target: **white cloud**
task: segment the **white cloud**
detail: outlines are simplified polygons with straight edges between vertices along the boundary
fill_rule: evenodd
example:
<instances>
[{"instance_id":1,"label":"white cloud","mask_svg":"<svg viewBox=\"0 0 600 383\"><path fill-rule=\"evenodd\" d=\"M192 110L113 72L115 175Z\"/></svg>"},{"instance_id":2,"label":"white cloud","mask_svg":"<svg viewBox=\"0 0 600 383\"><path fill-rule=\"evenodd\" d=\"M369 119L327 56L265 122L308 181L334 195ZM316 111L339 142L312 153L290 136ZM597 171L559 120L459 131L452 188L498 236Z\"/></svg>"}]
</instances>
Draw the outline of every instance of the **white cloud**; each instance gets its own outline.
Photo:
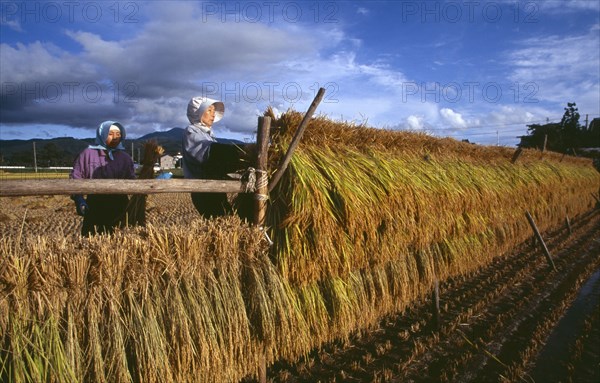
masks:
<instances>
[{"instance_id":1,"label":"white cloud","mask_svg":"<svg viewBox=\"0 0 600 383\"><path fill-rule=\"evenodd\" d=\"M17 20L6 20L5 17L1 17L3 18L0 18L0 26L2 25L6 25L6 26L14 31L22 33L23 29L19 21Z\"/></svg>"},{"instance_id":2,"label":"white cloud","mask_svg":"<svg viewBox=\"0 0 600 383\"><path fill-rule=\"evenodd\" d=\"M40 85L45 82L68 81L82 81L86 79L96 79L94 65L82 61L76 56L60 49L52 44L37 41L29 44L17 43L14 47L4 43L0 44L0 65L3 83L10 82L25 84Z\"/></svg>"},{"instance_id":3,"label":"white cloud","mask_svg":"<svg viewBox=\"0 0 600 383\"><path fill-rule=\"evenodd\" d=\"M2 101L2 121L17 124L46 122L74 126L96 126L101 119L115 118L126 124L130 133L140 135L151 131L186 125L185 108L190 97L209 91L226 102L227 113L220 124L221 133L247 134L256 128L256 117L270 105L281 111L290 108L305 111L319 87L326 87L327 93L317 113L376 126L433 131L447 134L442 128L461 135L486 130L488 125L513 127L531 121L538 121L561 112L567 101L576 101L582 113L598 113L599 73L598 23L582 36L529 38L518 42L515 50L505 52L505 77L522 92L510 106L513 94L507 91L500 103L483 102L480 96L481 88L476 89L475 102L467 100L467 88L459 98L452 87L430 93L434 79L414 68L414 57L406 56L413 64L403 64L401 53L391 48L368 57L370 46L362 43L360 32L342 24L309 23L223 22L219 16L207 17L203 12L203 3L218 6L222 3L172 2L145 2L137 24L128 26L128 33L105 31L97 25L67 25L67 42L63 41L65 34L30 43L0 44L1 81L29 86L59 84L69 81L98 84L104 93L101 100L82 99L81 88L74 102L53 103L46 100L23 103L19 93ZM438 76L453 62L446 54L451 47L462 43L463 39L458 33L451 41L446 35L444 49L436 49L440 54L426 64L436 67ZM540 99L538 103L523 104L526 95ZM460 65L467 71L470 57L466 55ZM365 8L351 8L362 16L370 12ZM535 85L535 94L528 93L527 84ZM500 72L496 62L489 67ZM80 46L79 51L72 48L74 42Z\"/></svg>"},{"instance_id":4,"label":"white cloud","mask_svg":"<svg viewBox=\"0 0 600 383\"><path fill-rule=\"evenodd\" d=\"M542 12L557 13L563 14L571 12L590 11L600 11L600 3L593 0L546 0L542 2L531 2L524 10L532 14L537 13L538 11Z\"/></svg>"},{"instance_id":5,"label":"white cloud","mask_svg":"<svg viewBox=\"0 0 600 383\"><path fill-rule=\"evenodd\" d=\"M581 104L589 113L600 114L600 85L599 81L600 55L600 38L594 26L586 35L560 37L554 36L527 39L520 42L518 48L508 54L508 65L513 68L508 78L521 87L528 86L530 87L520 95L524 97L535 92L533 98L563 105L571 101L586 100Z\"/></svg>"},{"instance_id":6,"label":"white cloud","mask_svg":"<svg viewBox=\"0 0 600 383\"><path fill-rule=\"evenodd\" d=\"M256 118L269 105L284 111L290 107L302 111L307 108L319 87L326 87L327 93L318 111L329 116L382 125L396 125L407 117L407 111L425 116L432 115L429 105L400 103L401 85L406 79L403 73L379 62L371 63L357 62L355 50L361 47L361 40L346 35L339 26L293 23L268 24L264 23L224 23L218 18L203 18L197 4L189 2L151 2L144 5L148 21L139 23L127 34L104 34L99 30L68 30L65 35L82 47L79 52L69 52L62 48L41 42L13 47L2 43L2 81L7 75L16 82L63 83L74 78L81 84L91 82L103 92L103 98L91 102L80 95L72 102L58 105L46 102L22 105L17 94L13 99L9 113L3 113L3 123L17 124L44 121L68 125L71 118L79 126L95 126L101 117L117 119L126 124L131 135L142 135L152 130L186 125L185 108L190 97L209 91L226 102L227 113L222 122L223 129L232 132L252 132L256 127Z\"/></svg>"},{"instance_id":7,"label":"white cloud","mask_svg":"<svg viewBox=\"0 0 600 383\"><path fill-rule=\"evenodd\" d=\"M246 85L258 84L264 92L261 107L271 102L281 103L286 83L299 83L304 94L301 101L310 102L311 87L316 91L327 73L318 77L310 75L325 63L329 73L340 73L339 66L343 61L319 59L319 51L324 47L333 46L346 38L339 29L323 28L307 28L287 23L275 26L262 23L223 23L216 19L199 20L197 4L189 3L155 2L146 4L151 17L149 22L140 24L123 38L110 39L96 31L72 30L66 32L66 36L81 45L81 52L70 52L53 44L39 41L28 44L0 44L3 106L2 124L14 124L44 121L59 124L75 123L94 126L100 117L106 114L105 108L110 108L115 117L130 125L129 132L145 134L156 125L167 127L185 124L185 107L190 97L200 94L208 86L217 85L223 95L232 89L235 94L229 104L248 102L241 93ZM254 129L256 124L241 124L242 117L232 119L231 129ZM56 96L47 97L45 90L55 91L55 83L63 94L62 102L56 102ZM97 99L91 91L100 91L103 97ZM230 108L232 113L248 111L238 108ZM91 94L81 94L85 85L93 85L84 90ZM254 116L257 105L250 102ZM76 116L87 117L87 123ZM23 92L28 92L24 103ZM64 85L76 82L78 86Z\"/></svg>"},{"instance_id":8,"label":"white cloud","mask_svg":"<svg viewBox=\"0 0 600 383\"><path fill-rule=\"evenodd\" d=\"M555 36L527 39L519 44L523 47L517 49L509 54L510 64L515 67L510 79L516 81L527 81L546 80L560 78L569 78L574 79L589 78L590 74L597 74L600 62L599 52L600 48L598 44L599 40L597 33L591 32L595 35L590 34L581 36L561 37Z\"/></svg>"},{"instance_id":9,"label":"white cloud","mask_svg":"<svg viewBox=\"0 0 600 383\"><path fill-rule=\"evenodd\" d=\"M420 130L424 129L424 125L423 116L418 116L412 115L406 118L406 124L408 128L408 129L415 130Z\"/></svg>"},{"instance_id":10,"label":"white cloud","mask_svg":"<svg viewBox=\"0 0 600 383\"><path fill-rule=\"evenodd\" d=\"M448 108L443 108L440 110L440 114L443 120L444 121L454 128L466 128L467 124L460 113L458 113Z\"/></svg>"}]
</instances>

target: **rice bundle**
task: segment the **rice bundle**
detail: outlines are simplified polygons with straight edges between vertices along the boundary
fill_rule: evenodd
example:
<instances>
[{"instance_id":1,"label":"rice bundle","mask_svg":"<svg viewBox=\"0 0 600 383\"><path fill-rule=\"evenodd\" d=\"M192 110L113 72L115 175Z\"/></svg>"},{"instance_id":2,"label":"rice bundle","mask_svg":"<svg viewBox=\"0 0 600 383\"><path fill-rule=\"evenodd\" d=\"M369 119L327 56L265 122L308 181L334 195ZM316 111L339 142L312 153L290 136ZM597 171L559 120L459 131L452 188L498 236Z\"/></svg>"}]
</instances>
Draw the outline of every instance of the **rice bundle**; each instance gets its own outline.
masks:
<instances>
[{"instance_id":1,"label":"rice bundle","mask_svg":"<svg viewBox=\"0 0 600 383\"><path fill-rule=\"evenodd\" d=\"M146 226L117 232L108 239L105 235L92 237L83 242L73 238L26 237L17 245L7 237L0 241L0 362L0 381L25 382L35 381L54 382L178 382L195 381L200 377L206 382L239 380L248 373L256 373L258 340L254 342L248 315L255 312L246 305L248 291L244 286L261 283L254 291L265 289L264 274L269 272L262 233L233 217L229 219L192 222L190 228ZM273 337L272 324L268 336Z\"/></svg>"},{"instance_id":2,"label":"rice bundle","mask_svg":"<svg viewBox=\"0 0 600 383\"><path fill-rule=\"evenodd\" d=\"M126 210L125 216L121 221L130 226L144 226L146 223L146 207L147 195L141 194L136 194L131 197ZM153 140L150 140L144 143L144 155L142 163L142 167L138 175L138 179L150 179L154 178L154 164L161 161L159 160L164 153L164 149Z\"/></svg>"},{"instance_id":3,"label":"rice bundle","mask_svg":"<svg viewBox=\"0 0 600 383\"><path fill-rule=\"evenodd\" d=\"M235 217L195 221L186 226L138 227L81 241L71 238L28 237L0 239L0 381L97 382L231 382L257 373L262 354L269 363L279 359L293 360L327 341L346 337L352 332L373 325L385 314L400 311L429 291L433 280L473 271L531 236L524 213L529 210L541 230L553 228L593 207L600 178L588 160L526 150L513 165L511 149L477 146L415 133L386 131L332 121L320 116L312 120L285 175L270 196L267 224L274 246L268 248L263 232ZM288 112L273 121L269 163L273 171L301 119L300 113Z\"/></svg>"},{"instance_id":4,"label":"rice bundle","mask_svg":"<svg viewBox=\"0 0 600 383\"><path fill-rule=\"evenodd\" d=\"M386 131L332 121L320 116L312 120L284 178L271 195L269 222L271 237L275 242L272 258L283 279L295 287L297 296L311 298L299 301L313 335L320 340L340 338L352 331L374 324L383 315L403 309L429 291L435 278L443 279L475 270L530 237L531 230L525 217L526 210L532 214L542 231L564 224L565 216L574 217L593 208L600 179L590 160L525 150L516 163L511 163L514 149L473 145L450 139L439 139L420 133ZM274 164L288 144L302 117L299 113L289 112L277 119L268 111L273 119L274 137L270 157Z\"/></svg>"}]
</instances>

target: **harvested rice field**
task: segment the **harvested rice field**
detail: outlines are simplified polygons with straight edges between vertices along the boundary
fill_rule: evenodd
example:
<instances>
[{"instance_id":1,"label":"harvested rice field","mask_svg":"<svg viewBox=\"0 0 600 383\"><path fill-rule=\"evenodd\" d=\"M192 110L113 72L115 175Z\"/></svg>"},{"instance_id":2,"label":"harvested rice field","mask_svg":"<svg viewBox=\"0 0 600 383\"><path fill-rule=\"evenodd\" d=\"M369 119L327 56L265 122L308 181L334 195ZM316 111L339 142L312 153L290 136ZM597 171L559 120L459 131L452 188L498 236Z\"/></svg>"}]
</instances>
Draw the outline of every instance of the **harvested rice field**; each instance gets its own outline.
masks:
<instances>
[{"instance_id":1,"label":"harvested rice field","mask_svg":"<svg viewBox=\"0 0 600 383\"><path fill-rule=\"evenodd\" d=\"M27 236L43 234L49 236L53 235L77 239L80 235L82 219L74 213L74 202L67 196L58 195L56 196L19 197L0 197L0 233L4 236L17 237L23 235ZM187 225L199 217L191 202L189 194L156 194L147 196L146 209L148 223L159 225Z\"/></svg>"},{"instance_id":2,"label":"harvested rice field","mask_svg":"<svg viewBox=\"0 0 600 383\"><path fill-rule=\"evenodd\" d=\"M600 215L598 209L599 174L590 160L525 149L517 159L510 148L479 146L407 132L390 132L317 118L312 119L286 173L269 195L265 232L234 217L200 220L187 194L161 194L147 196L147 226L122 229L109 236L78 237L81 222L68 196L0 197L0 380L15 382L248 382L258 380L264 361L269 382L503 382L598 381L600 357L597 346L599 327ZM302 116L292 111L272 120L269 170L273 174ZM554 264L552 269L533 236L525 213L529 213L545 239ZM433 313L431 295L439 284L439 317Z\"/></svg>"},{"instance_id":3,"label":"harvested rice field","mask_svg":"<svg viewBox=\"0 0 600 383\"><path fill-rule=\"evenodd\" d=\"M539 247L528 241L488 266L472 273L442 282L439 287L440 315L439 329L434 324L431 295L417 302L401 313L387 316L370 328L355 332L346 339L328 343L314 349L296 361L277 361L269 367L267 377L272 382L489 382L497 381L558 382L596 382L600 380L600 279L600 212L595 210L572 222L571 234L565 226L544 234L545 241L555 260L557 273L550 269ZM76 241L82 220L76 216L70 198L62 196L0 198L0 234L3 238L20 236L22 240L41 235L49 238L72 237ZM148 224L184 226L196 221L200 222L187 194L161 194L148 196ZM552 349L553 337L566 327L566 335L561 338L559 350ZM592 292L578 296L587 281ZM565 325L560 321L574 314L575 321ZM584 302L584 309L572 309L578 300ZM247 377L241 381L252 382L255 378Z\"/></svg>"},{"instance_id":4,"label":"harvested rice field","mask_svg":"<svg viewBox=\"0 0 600 383\"><path fill-rule=\"evenodd\" d=\"M273 382L562 382L600 382L600 214L598 210L573 223L571 235L565 227L546 234L545 241L556 262L557 272L550 269L539 247L528 242L518 247L507 256L474 273L442 282L439 287L440 316L439 329L434 325L432 296L416 303L401 314L388 316L370 330L357 332L344 342L333 342L313 351L296 363L280 362L270 368L268 374Z\"/></svg>"}]
</instances>

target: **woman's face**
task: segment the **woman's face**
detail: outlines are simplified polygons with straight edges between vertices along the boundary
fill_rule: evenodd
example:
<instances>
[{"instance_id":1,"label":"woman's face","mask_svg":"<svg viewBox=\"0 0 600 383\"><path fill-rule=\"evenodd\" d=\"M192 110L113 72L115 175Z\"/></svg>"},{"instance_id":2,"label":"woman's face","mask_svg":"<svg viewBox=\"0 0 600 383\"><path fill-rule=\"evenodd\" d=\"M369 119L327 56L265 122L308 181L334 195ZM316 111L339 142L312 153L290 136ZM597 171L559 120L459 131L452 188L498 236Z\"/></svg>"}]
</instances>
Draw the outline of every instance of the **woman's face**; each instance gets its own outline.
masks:
<instances>
[{"instance_id":1,"label":"woman's face","mask_svg":"<svg viewBox=\"0 0 600 383\"><path fill-rule=\"evenodd\" d=\"M121 137L121 132L119 128L115 126L111 126L106 140L106 145L111 148L115 148L120 143Z\"/></svg>"},{"instance_id":2,"label":"woman's face","mask_svg":"<svg viewBox=\"0 0 600 383\"><path fill-rule=\"evenodd\" d=\"M211 127L214 121L215 117L215 109L214 105L210 105L206 110L201 117L201 123L209 127Z\"/></svg>"}]
</instances>

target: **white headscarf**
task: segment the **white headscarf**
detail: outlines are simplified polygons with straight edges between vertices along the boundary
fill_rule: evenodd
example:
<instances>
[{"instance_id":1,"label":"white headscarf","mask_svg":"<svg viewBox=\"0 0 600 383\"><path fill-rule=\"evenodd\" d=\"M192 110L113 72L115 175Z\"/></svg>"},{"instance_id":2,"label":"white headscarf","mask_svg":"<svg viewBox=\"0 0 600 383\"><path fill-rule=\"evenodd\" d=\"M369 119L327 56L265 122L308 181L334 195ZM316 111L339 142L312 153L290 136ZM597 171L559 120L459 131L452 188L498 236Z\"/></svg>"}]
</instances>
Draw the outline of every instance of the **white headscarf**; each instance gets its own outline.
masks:
<instances>
[{"instance_id":1,"label":"white headscarf","mask_svg":"<svg viewBox=\"0 0 600 383\"><path fill-rule=\"evenodd\" d=\"M222 119L224 114L225 108L223 102L216 100L204 97L194 97L188 102L187 112L187 116L190 123L195 126L208 133L210 132L210 127L205 125L201 122L201 118L204 113L210 105L214 105L215 109L215 114L214 123L215 123Z\"/></svg>"}]
</instances>

